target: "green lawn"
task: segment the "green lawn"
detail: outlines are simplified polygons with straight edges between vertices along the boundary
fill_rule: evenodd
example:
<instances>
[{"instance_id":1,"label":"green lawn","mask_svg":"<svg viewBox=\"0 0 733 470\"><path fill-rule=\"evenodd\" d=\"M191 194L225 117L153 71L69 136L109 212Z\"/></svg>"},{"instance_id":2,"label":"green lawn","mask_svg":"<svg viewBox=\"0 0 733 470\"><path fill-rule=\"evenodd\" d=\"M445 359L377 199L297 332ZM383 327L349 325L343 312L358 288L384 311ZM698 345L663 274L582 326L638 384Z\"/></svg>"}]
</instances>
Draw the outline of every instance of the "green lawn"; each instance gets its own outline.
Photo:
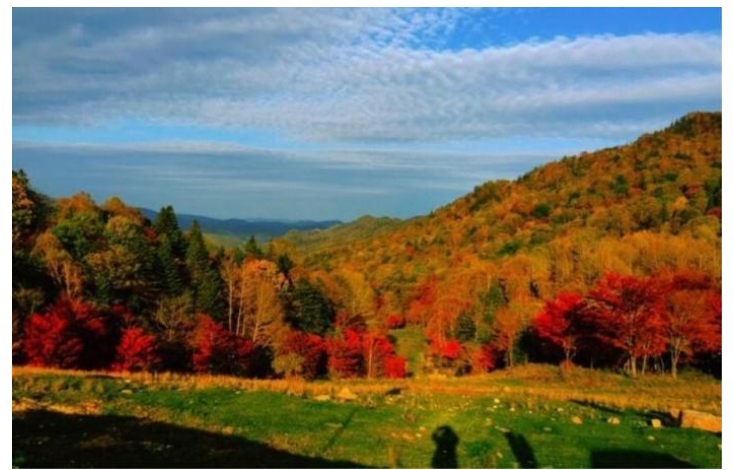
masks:
<instances>
[{"instance_id":1,"label":"green lawn","mask_svg":"<svg viewBox=\"0 0 733 470\"><path fill-rule=\"evenodd\" d=\"M446 466L527 468L542 467L722 467L721 436L673 427L653 429L647 424L652 414L570 402L492 396L464 397L460 395L423 393L363 394L353 403L324 402L274 392L215 387L183 388L146 385L138 381L111 377L39 375L30 374L13 377L13 443L14 465L22 467L102 467L106 466L195 467L442 467ZM606 422L611 416L621 419L619 426ZM572 424L572 417L582 418L582 424Z\"/></svg>"}]
</instances>

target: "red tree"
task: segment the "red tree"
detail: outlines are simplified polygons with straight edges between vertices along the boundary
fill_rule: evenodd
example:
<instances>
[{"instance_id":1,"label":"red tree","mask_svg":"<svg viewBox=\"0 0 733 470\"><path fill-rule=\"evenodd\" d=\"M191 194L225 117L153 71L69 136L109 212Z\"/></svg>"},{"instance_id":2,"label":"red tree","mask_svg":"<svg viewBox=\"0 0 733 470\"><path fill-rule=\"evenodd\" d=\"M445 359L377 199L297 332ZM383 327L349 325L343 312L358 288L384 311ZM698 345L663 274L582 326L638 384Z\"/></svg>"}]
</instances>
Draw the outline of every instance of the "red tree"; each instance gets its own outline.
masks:
<instances>
[{"instance_id":1,"label":"red tree","mask_svg":"<svg viewBox=\"0 0 733 470\"><path fill-rule=\"evenodd\" d=\"M326 343L323 338L318 335L295 331L290 331L280 347L279 353L283 355L294 354L302 358L302 374L307 379L314 379L325 374L326 355Z\"/></svg>"},{"instance_id":2,"label":"red tree","mask_svg":"<svg viewBox=\"0 0 733 470\"><path fill-rule=\"evenodd\" d=\"M399 329L404 328L405 324L406 324L405 317L401 315L393 314L387 318L386 323L386 327L389 329Z\"/></svg>"},{"instance_id":3,"label":"red tree","mask_svg":"<svg viewBox=\"0 0 733 470\"><path fill-rule=\"evenodd\" d=\"M156 352L156 339L154 335L146 334L141 328L133 327L123 331L117 350L115 362L111 365L113 370L122 371L133 371L148 370L154 366L158 360Z\"/></svg>"},{"instance_id":4,"label":"red tree","mask_svg":"<svg viewBox=\"0 0 733 470\"><path fill-rule=\"evenodd\" d=\"M255 347L252 342L229 331L222 325L203 313L196 316L196 325L192 333L191 344L193 351L192 359L194 370L198 372L229 374L247 374L251 357Z\"/></svg>"},{"instance_id":5,"label":"red tree","mask_svg":"<svg viewBox=\"0 0 733 470\"><path fill-rule=\"evenodd\" d=\"M404 358L397 356L390 356L385 359L384 367L385 369L385 376L388 378L403 378L407 376L407 368L406 361Z\"/></svg>"},{"instance_id":6,"label":"red tree","mask_svg":"<svg viewBox=\"0 0 733 470\"><path fill-rule=\"evenodd\" d=\"M534 327L539 337L562 349L565 359L565 364L569 365L577 349L579 340L583 332L582 323L582 317L585 306L584 300L580 294L571 292L567 293L560 293L557 298L546 302L544 309L534 321Z\"/></svg>"},{"instance_id":7,"label":"red tree","mask_svg":"<svg viewBox=\"0 0 733 470\"><path fill-rule=\"evenodd\" d=\"M363 368L363 359L361 335L355 330L351 329L345 329L341 337L334 337L329 339L327 343L329 356L328 363L329 372L336 377L356 377L362 374Z\"/></svg>"},{"instance_id":8,"label":"red tree","mask_svg":"<svg viewBox=\"0 0 733 470\"><path fill-rule=\"evenodd\" d=\"M637 361L642 358L644 366L648 357L658 355L664 352L665 348L663 308L664 308L663 286L656 279L609 274L598 283L596 289L589 293L589 303L600 340L622 352L626 360L626 364L632 376L637 375Z\"/></svg>"},{"instance_id":9,"label":"red tree","mask_svg":"<svg viewBox=\"0 0 733 470\"><path fill-rule=\"evenodd\" d=\"M473 353L472 360L472 370L475 372L489 372L495 369L497 365L497 359L498 353L493 345L488 343L483 345Z\"/></svg>"},{"instance_id":10,"label":"red tree","mask_svg":"<svg viewBox=\"0 0 733 470\"><path fill-rule=\"evenodd\" d=\"M80 368L85 369L106 367L109 363L109 356L105 350L107 344L107 328L99 311L91 305L78 300L59 299L45 314L34 313L26 320L23 348L30 365L65 368Z\"/></svg>"}]
</instances>

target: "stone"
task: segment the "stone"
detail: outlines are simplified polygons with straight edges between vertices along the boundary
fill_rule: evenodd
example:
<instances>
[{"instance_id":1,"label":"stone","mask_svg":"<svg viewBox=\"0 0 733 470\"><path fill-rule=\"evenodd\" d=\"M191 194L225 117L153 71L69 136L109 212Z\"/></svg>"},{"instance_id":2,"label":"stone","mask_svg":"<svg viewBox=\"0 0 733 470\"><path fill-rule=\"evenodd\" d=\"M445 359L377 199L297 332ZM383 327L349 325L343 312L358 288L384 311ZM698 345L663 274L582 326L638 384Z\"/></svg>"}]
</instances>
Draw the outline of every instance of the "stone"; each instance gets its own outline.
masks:
<instances>
[{"instance_id":1,"label":"stone","mask_svg":"<svg viewBox=\"0 0 733 470\"><path fill-rule=\"evenodd\" d=\"M620 425L621 422L619 418L617 417L609 417L607 420L608 423L612 425Z\"/></svg>"},{"instance_id":2,"label":"stone","mask_svg":"<svg viewBox=\"0 0 733 470\"><path fill-rule=\"evenodd\" d=\"M498 398L494 398L494 402L495 404L499 404L500 403L500 399Z\"/></svg>"},{"instance_id":3,"label":"stone","mask_svg":"<svg viewBox=\"0 0 733 470\"><path fill-rule=\"evenodd\" d=\"M337 399L344 401L351 401L355 400L359 397L348 388L344 386L344 388L340 390L338 394L336 396Z\"/></svg>"},{"instance_id":4,"label":"stone","mask_svg":"<svg viewBox=\"0 0 733 470\"><path fill-rule=\"evenodd\" d=\"M545 432L552 432L552 428L548 427L544 427L543 430Z\"/></svg>"},{"instance_id":5,"label":"stone","mask_svg":"<svg viewBox=\"0 0 733 470\"><path fill-rule=\"evenodd\" d=\"M226 426L222 428L222 434L227 435L232 435L234 431L234 428L231 426Z\"/></svg>"},{"instance_id":6,"label":"stone","mask_svg":"<svg viewBox=\"0 0 733 470\"><path fill-rule=\"evenodd\" d=\"M314 400L320 402L326 402L331 400L331 397L328 395L323 394L325 395L317 395L313 397Z\"/></svg>"},{"instance_id":7,"label":"stone","mask_svg":"<svg viewBox=\"0 0 733 470\"><path fill-rule=\"evenodd\" d=\"M570 419L573 424L580 425L583 423L582 418L581 418L578 416L574 416Z\"/></svg>"},{"instance_id":8,"label":"stone","mask_svg":"<svg viewBox=\"0 0 733 470\"><path fill-rule=\"evenodd\" d=\"M124 389L119 393L127 395L132 394L133 394L133 390L129 389Z\"/></svg>"},{"instance_id":9,"label":"stone","mask_svg":"<svg viewBox=\"0 0 733 470\"><path fill-rule=\"evenodd\" d=\"M716 433L722 433L722 417L707 413L691 410L683 410L681 413L680 422L680 426L684 428L691 428Z\"/></svg>"},{"instance_id":10,"label":"stone","mask_svg":"<svg viewBox=\"0 0 733 470\"><path fill-rule=\"evenodd\" d=\"M657 439L653 436L649 435L648 437L647 435L647 439L650 441L654 441Z\"/></svg>"},{"instance_id":11,"label":"stone","mask_svg":"<svg viewBox=\"0 0 733 470\"><path fill-rule=\"evenodd\" d=\"M662 428L662 423L660 419L653 418L655 419L651 419L650 424L654 429L658 429Z\"/></svg>"}]
</instances>

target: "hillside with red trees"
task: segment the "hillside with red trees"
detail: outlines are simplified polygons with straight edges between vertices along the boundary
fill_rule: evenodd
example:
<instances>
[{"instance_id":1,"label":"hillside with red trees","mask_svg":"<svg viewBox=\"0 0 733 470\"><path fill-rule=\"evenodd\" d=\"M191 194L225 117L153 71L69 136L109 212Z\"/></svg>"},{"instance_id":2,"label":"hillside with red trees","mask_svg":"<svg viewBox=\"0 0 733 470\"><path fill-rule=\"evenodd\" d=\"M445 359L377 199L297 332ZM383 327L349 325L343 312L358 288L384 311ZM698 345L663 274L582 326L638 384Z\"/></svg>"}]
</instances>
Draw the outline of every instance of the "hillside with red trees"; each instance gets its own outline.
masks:
<instances>
[{"instance_id":1,"label":"hillside with red trees","mask_svg":"<svg viewBox=\"0 0 733 470\"><path fill-rule=\"evenodd\" d=\"M640 137L636 142L547 164L513 181L489 181L466 196L427 215L340 243L319 244L320 250L303 255L289 239L273 240L265 250L252 239L238 248L226 250L208 245L197 223L182 231L172 207L163 207L153 222L115 197L98 206L85 192L54 201L35 191L23 172L13 172L13 362L38 366L81 369L164 370L260 377L347 378L398 378L421 373L476 374L529 361L612 369L629 374L668 373L675 377L681 367L694 366L714 374L720 371L722 311L722 142L720 113L693 113L682 118L666 129ZM421 330L427 339L420 363L409 364L399 355L393 332L406 327Z\"/></svg>"}]
</instances>

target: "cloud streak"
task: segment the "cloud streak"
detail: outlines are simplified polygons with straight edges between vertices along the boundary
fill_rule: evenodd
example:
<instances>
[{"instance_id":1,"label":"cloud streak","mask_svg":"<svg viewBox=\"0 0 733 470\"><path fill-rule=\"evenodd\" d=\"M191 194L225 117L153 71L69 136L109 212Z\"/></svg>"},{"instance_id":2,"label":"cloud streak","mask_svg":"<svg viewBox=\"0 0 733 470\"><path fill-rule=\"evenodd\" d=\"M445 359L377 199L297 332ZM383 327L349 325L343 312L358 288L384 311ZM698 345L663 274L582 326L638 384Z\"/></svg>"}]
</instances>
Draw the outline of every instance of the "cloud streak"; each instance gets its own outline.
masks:
<instances>
[{"instance_id":1,"label":"cloud streak","mask_svg":"<svg viewBox=\"0 0 733 470\"><path fill-rule=\"evenodd\" d=\"M31 21L21 16L14 18L13 69L13 123L95 125L128 119L238 129L258 128L275 130L293 138L317 142L348 143L449 141L526 136L623 137L659 126L693 107L720 108L722 89L722 39L717 33L604 35L539 40L477 48L452 49L444 43L459 31L478 27L475 12L470 10L304 10L204 11L184 15L178 10L119 19L103 28L115 12L68 14L51 20L43 32L29 31Z\"/></svg>"}]
</instances>

